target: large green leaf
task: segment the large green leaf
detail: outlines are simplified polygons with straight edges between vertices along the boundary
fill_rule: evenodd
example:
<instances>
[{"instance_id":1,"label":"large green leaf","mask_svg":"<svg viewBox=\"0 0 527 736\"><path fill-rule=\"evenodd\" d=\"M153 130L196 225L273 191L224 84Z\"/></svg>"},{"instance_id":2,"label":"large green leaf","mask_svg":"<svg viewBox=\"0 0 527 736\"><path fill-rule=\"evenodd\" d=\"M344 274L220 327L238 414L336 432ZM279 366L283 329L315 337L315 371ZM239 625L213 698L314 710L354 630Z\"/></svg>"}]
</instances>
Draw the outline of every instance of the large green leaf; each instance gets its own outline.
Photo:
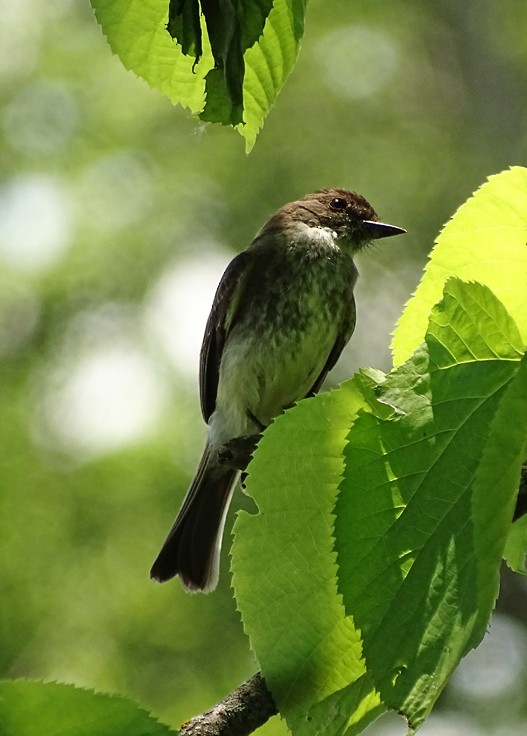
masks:
<instances>
[{"instance_id":1,"label":"large green leaf","mask_svg":"<svg viewBox=\"0 0 527 736\"><path fill-rule=\"evenodd\" d=\"M523 342L516 325L494 295L484 286L451 281L430 319L425 341L408 361L388 375L362 373L336 391L303 402L275 422L265 434L249 470L248 488L260 508L256 516L241 515L236 523L233 568L236 594L247 632L276 701L294 734L355 734L387 707L404 713L412 725L418 725L428 713L460 657L480 640L494 604L500 559L510 525L525 446L527 407L527 366L522 362Z\"/></svg>"},{"instance_id":2,"label":"large green leaf","mask_svg":"<svg viewBox=\"0 0 527 736\"><path fill-rule=\"evenodd\" d=\"M17 681L0 681L0 735L5 736L175 736L176 732L161 724L130 700L120 696L113 696L73 687L66 684Z\"/></svg>"},{"instance_id":3,"label":"large green leaf","mask_svg":"<svg viewBox=\"0 0 527 736\"><path fill-rule=\"evenodd\" d=\"M261 510L257 516L242 514L236 519L232 566L237 599L245 625L263 672L280 710L295 734L323 733L329 736L342 733L352 714L362 726L383 710L362 661L360 636L345 613L341 598L338 594L336 557L333 547L333 506L344 468L343 452L349 428L359 409L367 407L367 395L373 401L371 376L359 375L343 389L300 403L266 431L251 465L248 488ZM348 687L351 682L359 684L354 688Z\"/></svg>"},{"instance_id":4,"label":"large green leaf","mask_svg":"<svg viewBox=\"0 0 527 736\"><path fill-rule=\"evenodd\" d=\"M425 342L408 362L388 376L377 397L394 408L393 418L387 422L378 412L359 417L351 431L345 453L347 467L354 471L344 479L336 506L336 545L339 555L339 586L347 613L362 632L364 655L370 675L385 705L406 715L411 725L420 726L461 657L482 638L497 595L499 565L512 518L527 435L527 361L520 362L524 344L514 323L490 291L482 285L448 281L443 301L433 310Z\"/></svg>"},{"instance_id":5,"label":"large green leaf","mask_svg":"<svg viewBox=\"0 0 527 736\"><path fill-rule=\"evenodd\" d=\"M455 275L465 281L473 280L487 285L502 302L517 324L525 345L527 338L527 169L517 166L490 178L457 212L441 233L432 252L423 277L415 293L406 306L394 335L392 346L395 365L407 360L424 338L430 312L441 296L446 281Z\"/></svg>"},{"instance_id":6,"label":"large green leaf","mask_svg":"<svg viewBox=\"0 0 527 736\"><path fill-rule=\"evenodd\" d=\"M132 70L176 104L187 107L206 121L235 125L246 141L247 150L251 149L267 115L295 62L303 32L307 0L277 0L272 4L267 0L222 5L208 0L199 6L196 0L181 0L171 3L170 29L179 41L173 40L167 30L169 0L91 0L97 18L112 49L120 58L126 68ZM206 10L204 20L199 17L200 9Z\"/></svg>"}]
</instances>

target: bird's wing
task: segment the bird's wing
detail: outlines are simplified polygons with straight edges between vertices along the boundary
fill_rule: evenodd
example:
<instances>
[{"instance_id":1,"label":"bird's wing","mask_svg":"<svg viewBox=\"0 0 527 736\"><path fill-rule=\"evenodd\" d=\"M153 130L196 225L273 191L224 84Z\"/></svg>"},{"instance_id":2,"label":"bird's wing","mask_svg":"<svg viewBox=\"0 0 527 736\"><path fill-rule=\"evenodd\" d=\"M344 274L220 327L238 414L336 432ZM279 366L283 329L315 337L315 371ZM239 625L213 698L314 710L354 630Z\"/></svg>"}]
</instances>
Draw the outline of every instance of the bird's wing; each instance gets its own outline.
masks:
<instances>
[{"instance_id":1,"label":"bird's wing","mask_svg":"<svg viewBox=\"0 0 527 736\"><path fill-rule=\"evenodd\" d=\"M335 365L338 360L343 349L345 347L352 335L356 324L356 315L355 300L352 295L352 303L348 315L347 321L340 332L322 370L311 389L306 395L306 398L315 395L320 389L328 373Z\"/></svg>"},{"instance_id":2,"label":"bird's wing","mask_svg":"<svg viewBox=\"0 0 527 736\"><path fill-rule=\"evenodd\" d=\"M212 308L206 326L200 357L199 384L202 415L207 423L215 408L219 376L220 364L227 334L233 323L239 300L241 289L242 276L247 266L248 254L244 251L234 258L227 268L220 282L215 295Z\"/></svg>"}]
</instances>

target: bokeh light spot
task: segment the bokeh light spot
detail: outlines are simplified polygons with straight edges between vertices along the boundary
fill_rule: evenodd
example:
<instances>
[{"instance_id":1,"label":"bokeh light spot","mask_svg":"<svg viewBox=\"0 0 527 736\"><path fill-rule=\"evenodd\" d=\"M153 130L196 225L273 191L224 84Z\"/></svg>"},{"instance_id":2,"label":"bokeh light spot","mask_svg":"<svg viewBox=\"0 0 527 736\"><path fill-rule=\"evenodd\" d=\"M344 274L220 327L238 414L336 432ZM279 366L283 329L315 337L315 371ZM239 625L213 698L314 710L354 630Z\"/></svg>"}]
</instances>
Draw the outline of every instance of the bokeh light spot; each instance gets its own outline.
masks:
<instances>
[{"instance_id":1,"label":"bokeh light spot","mask_svg":"<svg viewBox=\"0 0 527 736\"><path fill-rule=\"evenodd\" d=\"M168 386L162 374L138 337L135 327L133 310L119 309L117 305L105 305L97 310L79 315L72 322L65 336L55 364L47 367L37 382L34 422L34 436L38 443L46 449L66 453L81 460L110 452L146 437L155 427L167 403Z\"/></svg>"},{"instance_id":2,"label":"bokeh light spot","mask_svg":"<svg viewBox=\"0 0 527 736\"><path fill-rule=\"evenodd\" d=\"M325 83L332 91L341 96L354 99L366 98L377 93L390 82L398 66L399 56L396 46L388 34L372 26L358 24L337 29L325 35L319 42L317 47L318 67Z\"/></svg>"},{"instance_id":3,"label":"bokeh light spot","mask_svg":"<svg viewBox=\"0 0 527 736\"><path fill-rule=\"evenodd\" d=\"M210 311L217 286L230 259L229 253L210 249L201 256L187 259L166 270L153 288L146 300L144 308L144 317L146 329L157 341L180 374L195 382L198 370L200 348L208 315Z\"/></svg>"},{"instance_id":4,"label":"bokeh light spot","mask_svg":"<svg viewBox=\"0 0 527 736\"><path fill-rule=\"evenodd\" d=\"M0 191L0 258L13 267L30 272L49 268L59 261L70 243L72 224L69 198L60 180L47 175L28 175L16 178L5 184Z\"/></svg>"}]
</instances>

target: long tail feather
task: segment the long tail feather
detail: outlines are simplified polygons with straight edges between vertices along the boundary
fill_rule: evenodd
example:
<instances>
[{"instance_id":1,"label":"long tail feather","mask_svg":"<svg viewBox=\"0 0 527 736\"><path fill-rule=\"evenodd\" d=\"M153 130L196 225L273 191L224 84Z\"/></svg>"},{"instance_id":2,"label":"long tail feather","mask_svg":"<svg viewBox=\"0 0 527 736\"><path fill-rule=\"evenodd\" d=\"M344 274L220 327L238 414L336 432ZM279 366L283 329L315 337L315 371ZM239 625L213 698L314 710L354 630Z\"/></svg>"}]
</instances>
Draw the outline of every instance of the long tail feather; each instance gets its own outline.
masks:
<instances>
[{"instance_id":1,"label":"long tail feather","mask_svg":"<svg viewBox=\"0 0 527 736\"><path fill-rule=\"evenodd\" d=\"M151 569L151 577L158 582L164 582L179 574L182 584L190 591L210 592L216 587L219 573L219 560L224 524L238 472L220 464L212 458L209 444L207 444L194 479L183 502L182 506L169 534Z\"/></svg>"}]
</instances>

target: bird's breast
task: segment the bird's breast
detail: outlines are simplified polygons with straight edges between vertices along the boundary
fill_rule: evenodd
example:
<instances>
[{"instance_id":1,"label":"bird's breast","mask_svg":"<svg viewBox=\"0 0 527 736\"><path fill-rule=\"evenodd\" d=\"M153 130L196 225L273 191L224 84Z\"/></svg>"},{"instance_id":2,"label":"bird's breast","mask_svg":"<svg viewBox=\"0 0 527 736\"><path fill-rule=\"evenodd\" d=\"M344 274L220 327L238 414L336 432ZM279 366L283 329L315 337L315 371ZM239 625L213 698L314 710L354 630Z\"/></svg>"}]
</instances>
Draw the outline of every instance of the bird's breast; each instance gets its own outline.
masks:
<instances>
[{"instance_id":1,"label":"bird's breast","mask_svg":"<svg viewBox=\"0 0 527 736\"><path fill-rule=\"evenodd\" d=\"M255 416L260 424L266 426L287 407L303 397L310 391L323 369L339 335L348 329L354 318L353 288L358 274L351 259L342 259L338 262L320 258L307 263L287 263L252 274L241 297L236 316L226 339L221 360L216 406L227 435L240 436L259 431L249 417Z\"/></svg>"}]
</instances>

